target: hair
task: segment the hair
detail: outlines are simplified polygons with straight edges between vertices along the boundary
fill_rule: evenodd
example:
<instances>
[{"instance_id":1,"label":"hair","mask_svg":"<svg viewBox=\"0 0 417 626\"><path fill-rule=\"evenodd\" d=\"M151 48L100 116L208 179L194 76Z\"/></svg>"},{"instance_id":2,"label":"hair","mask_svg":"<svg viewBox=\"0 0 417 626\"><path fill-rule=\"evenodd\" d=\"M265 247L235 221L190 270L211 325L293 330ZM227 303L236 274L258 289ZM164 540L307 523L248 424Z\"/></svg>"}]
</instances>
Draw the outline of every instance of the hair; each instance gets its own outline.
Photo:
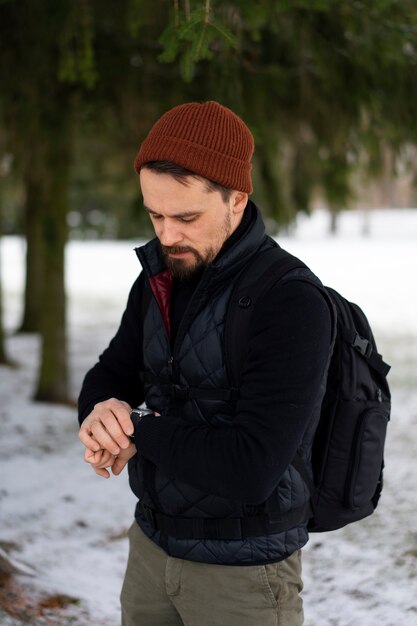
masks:
<instances>
[{"instance_id":1,"label":"hair","mask_svg":"<svg viewBox=\"0 0 417 626\"><path fill-rule=\"evenodd\" d=\"M218 191L221 195L224 202L228 202L233 191L232 189L223 186L211 180L197 174L183 167L169 161L152 161L144 164L142 167L158 173L170 174L176 181L188 187L188 178L194 178L203 181L208 192Z\"/></svg>"}]
</instances>

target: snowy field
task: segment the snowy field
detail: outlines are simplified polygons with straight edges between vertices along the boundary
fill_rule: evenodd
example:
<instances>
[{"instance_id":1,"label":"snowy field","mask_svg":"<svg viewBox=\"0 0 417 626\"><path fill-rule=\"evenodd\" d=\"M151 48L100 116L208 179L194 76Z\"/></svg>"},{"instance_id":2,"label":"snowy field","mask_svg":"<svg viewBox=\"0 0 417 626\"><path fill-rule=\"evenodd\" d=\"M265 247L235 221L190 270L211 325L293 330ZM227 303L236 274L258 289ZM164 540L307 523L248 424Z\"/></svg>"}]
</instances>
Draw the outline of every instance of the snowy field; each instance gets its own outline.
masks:
<instances>
[{"instance_id":1,"label":"snowy field","mask_svg":"<svg viewBox=\"0 0 417 626\"><path fill-rule=\"evenodd\" d=\"M387 440L385 487L378 510L372 517L336 532L313 536L304 551L304 599L306 626L417 626L417 325L417 211L374 211L370 215L371 237L362 237L363 214L346 212L341 218L339 236L327 236L327 217L321 211L300 220L292 236L278 239L282 246L303 259L325 282L362 306L372 324L380 351L393 368L389 378L393 394L393 411ZM76 409L30 402L34 387L39 346L36 336L10 336L7 349L19 368L0 368L0 544L11 557L30 566L29 575L18 577L37 599L53 594L63 594L69 606L48 616L48 609L33 624L76 624L80 626L116 626L119 622L119 594L128 548L124 534L132 520L135 501L128 488L126 473L106 481L96 476L82 460L82 447L77 441ZM71 242L67 251L69 307L69 339L73 398L77 395L84 374L115 332L131 284L140 269L132 248L140 242ZM5 238L1 250L6 327L11 331L19 324L22 303L24 244L19 238ZM0 625L7 626L22 624L0 612Z\"/></svg>"}]
</instances>

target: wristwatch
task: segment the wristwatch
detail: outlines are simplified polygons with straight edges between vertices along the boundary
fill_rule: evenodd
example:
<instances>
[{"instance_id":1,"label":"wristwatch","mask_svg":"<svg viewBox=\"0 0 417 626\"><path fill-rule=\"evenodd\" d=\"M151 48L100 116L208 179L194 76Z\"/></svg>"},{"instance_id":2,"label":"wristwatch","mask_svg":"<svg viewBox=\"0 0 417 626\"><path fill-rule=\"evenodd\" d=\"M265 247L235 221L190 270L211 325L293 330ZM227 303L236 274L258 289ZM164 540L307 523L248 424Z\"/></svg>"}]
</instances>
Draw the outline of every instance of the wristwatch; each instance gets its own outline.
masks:
<instances>
[{"instance_id":1,"label":"wristwatch","mask_svg":"<svg viewBox=\"0 0 417 626\"><path fill-rule=\"evenodd\" d=\"M137 407L132 410L130 415L134 428L136 428L136 427L145 416L155 416L155 412L150 409ZM132 442L134 442L134 434L129 437Z\"/></svg>"}]
</instances>

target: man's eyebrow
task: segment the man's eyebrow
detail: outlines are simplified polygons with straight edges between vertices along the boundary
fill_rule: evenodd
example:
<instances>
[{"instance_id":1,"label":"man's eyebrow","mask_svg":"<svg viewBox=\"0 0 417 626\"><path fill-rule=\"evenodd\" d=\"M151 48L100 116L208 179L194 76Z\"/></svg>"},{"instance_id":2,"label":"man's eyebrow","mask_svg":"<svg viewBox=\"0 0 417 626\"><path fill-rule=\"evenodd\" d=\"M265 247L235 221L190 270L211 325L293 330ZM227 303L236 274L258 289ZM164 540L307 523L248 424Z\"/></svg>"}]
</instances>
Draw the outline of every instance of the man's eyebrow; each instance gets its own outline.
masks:
<instances>
[{"instance_id":1,"label":"man's eyebrow","mask_svg":"<svg viewBox=\"0 0 417 626\"><path fill-rule=\"evenodd\" d=\"M156 212L152 210L152 209L148 207L145 204L143 205L145 210L149 213L152 214L156 214Z\"/></svg>"},{"instance_id":2,"label":"man's eyebrow","mask_svg":"<svg viewBox=\"0 0 417 626\"><path fill-rule=\"evenodd\" d=\"M189 217L199 215L201 212L197 210L191 210L189 211L184 211L171 215L170 217L176 218ZM150 208L145 205L143 205L145 210L150 214L157 215L158 215L158 212Z\"/></svg>"}]
</instances>

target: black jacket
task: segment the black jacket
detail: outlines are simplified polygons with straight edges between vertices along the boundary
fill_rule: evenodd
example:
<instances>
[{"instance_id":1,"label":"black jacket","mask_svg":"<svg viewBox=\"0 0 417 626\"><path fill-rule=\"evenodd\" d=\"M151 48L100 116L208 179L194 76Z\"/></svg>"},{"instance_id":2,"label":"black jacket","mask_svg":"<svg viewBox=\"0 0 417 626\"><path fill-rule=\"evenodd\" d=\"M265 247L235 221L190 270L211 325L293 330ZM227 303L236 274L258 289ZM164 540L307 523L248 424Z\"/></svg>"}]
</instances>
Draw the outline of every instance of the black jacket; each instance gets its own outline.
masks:
<instances>
[{"instance_id":1,"label":"black jacket","mask_svg":"<svg viewBox=\"0 0 417 626\"><path fill-rule=\"evenodd\" d=\"M145 283L165 270L157 239L138 251L145 270L133 286L120 328L97 365L87 374L80 397L80 422L90 412L96 402L114 396L136 406L146 398L148 406L162 413L161 417L142 420L134 434L139 454L130 464L130 479L133 490L145 503L163 510L166 515L192 517L236 517L258 513L279 482L279 497L283 511L294 508L309 499L305 485L290 463L297 448L308 458L314 424L317 419L330 345L331 323L327 304L314 286L296 280L280 281L257 306L249 336L248 357L242 376L241 395L237 402L192 400L185 401L170 399L157 383L175 377L175 382L195 386L227 388L222 338L228 301L237 274L249 257L268 245L261 218L255 207L249 203L245 221L222 252L193 287L177 285L172 304L185 310L184 299L191 299L174 341L168 337L156 299L152 298L144 321L142 303ZM206 562L250 564L281 560L308 541L304 524L286 533L236 541L173 539L153 530L137 508L137 519L144 531L172 555ZM151 373L155 380L143 386L139 379L139 371ZM171 369L172 344L174 348L173 374ZM170 311L170 319L176 319L175 311Z\"/></svg>"}]
</instances>

